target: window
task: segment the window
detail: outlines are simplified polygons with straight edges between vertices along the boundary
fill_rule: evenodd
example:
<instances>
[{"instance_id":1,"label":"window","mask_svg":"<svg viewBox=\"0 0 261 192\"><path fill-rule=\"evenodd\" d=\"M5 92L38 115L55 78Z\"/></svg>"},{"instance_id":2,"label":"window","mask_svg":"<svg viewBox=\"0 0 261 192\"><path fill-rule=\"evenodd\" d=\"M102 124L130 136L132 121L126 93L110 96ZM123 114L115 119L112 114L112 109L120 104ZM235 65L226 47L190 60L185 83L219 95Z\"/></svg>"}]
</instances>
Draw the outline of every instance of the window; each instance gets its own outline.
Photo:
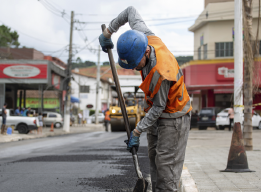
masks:
<instances>
[{"instance_id":1,"label":"window","mask_svg":"<svg viewBox=\"0 0 261 192\"><path fill-rule=\"evenodd\" d=\"M203 49L204 53L204 59L207 59L207 44L204 45L204 51Z\"/></svg>"},{"instance_id":2,"label":"window","mask_svg":"<svg viewBox=\"0 0 261 192\"><path fill-rule=\"evenodd\" d=\"M208 114L212 114L213 112L213 110L211 109L202 109L200 112L201 115L205 114L203 115Z\"/></svg>"},{"instance_id":3,"label":"window","mask_svg":"<svg viewBox=\"0 0 261 192\"><path fill-rule=\"evenodd\" d=\"M201 60L201 48L202 47L198 48L198 60Z\"/></svg>"},{"instance_id":4,"label":"window","mask_svg":"<svg viewBox=\"0 0 261 192\"><path fill-rule=\"evenodd\" d=\"M232 57L233 55L233 42L221 42L219 43L215 43L215 56L218 57Z\"/></svg>"},{"instance_id":5,"label":"window","mask_svg":"<svg viewBox=\"0 0 261 192\"><path fill-rule=\"evenodd\" d=\"M90 88L88 87L90 86L80 86L80 93L89 93Z\"/></svg>"},{"instance_id":6,"label":"window","mask_svg":"<svg viewBox=\"0 0 261 192\"><path fill-rule=\"evenodd\" d=\"M49 114L49 117L56 118L58 116L55 114Z\"/></svg>"}]
</instances>

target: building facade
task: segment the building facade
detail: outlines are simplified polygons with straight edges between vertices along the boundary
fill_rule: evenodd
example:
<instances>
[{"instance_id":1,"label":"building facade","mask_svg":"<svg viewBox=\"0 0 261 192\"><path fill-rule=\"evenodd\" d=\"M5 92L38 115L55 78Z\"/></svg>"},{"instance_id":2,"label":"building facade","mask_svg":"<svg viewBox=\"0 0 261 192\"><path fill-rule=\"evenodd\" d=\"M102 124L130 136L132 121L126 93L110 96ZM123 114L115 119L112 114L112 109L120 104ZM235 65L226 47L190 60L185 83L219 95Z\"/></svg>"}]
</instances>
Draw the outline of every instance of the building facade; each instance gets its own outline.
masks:
<instances>
[{"instance_id":1,"label":"building facade","mask_svg":"<svg viewBox=\"0 0 261 192\"><path fill-rule=\"evenodd\" d=\"M213 106L224 108L233 106L234 78L234 1L214 0L205 0L205 8L201 14L199 15L194 24L188 30L194 33L194 60L186 64L181 67L185 77L185 81L189 93L193 99L192 106L193 104L193 110L199 110L204 107L215 107ZM258 4L258 0L253 0L253 35L256 36L257 30ZM254 103L261 103L261 95L257 94L253 99ZM261 107L257 106L254 110L261 111ZM259 43L261 39L261 30L259 30ZM260 62L256 62L256 66L260 66ZM261 71L256 72L261 76ZM261 49L259 49L259 53L261 56ZM244 38L242 32L242 38Z\"/></svg>"}]
</instances>

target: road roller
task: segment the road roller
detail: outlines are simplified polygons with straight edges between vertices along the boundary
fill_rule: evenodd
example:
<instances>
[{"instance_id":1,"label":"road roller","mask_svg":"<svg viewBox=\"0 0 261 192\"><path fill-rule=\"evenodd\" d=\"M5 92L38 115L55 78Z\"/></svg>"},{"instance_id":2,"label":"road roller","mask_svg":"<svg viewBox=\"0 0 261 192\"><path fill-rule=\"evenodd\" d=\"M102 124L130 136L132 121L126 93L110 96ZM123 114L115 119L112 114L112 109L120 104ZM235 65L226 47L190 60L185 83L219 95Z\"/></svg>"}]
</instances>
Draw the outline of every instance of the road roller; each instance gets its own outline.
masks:
<instances>
[{"instance_id":1,"label":"road roller","mask_svg":"<svg viewBox=\"0 0 261 192\"><path fill-rule=\"evenodd\" d=\"M131 129L131 131L135 128L137 124L141 119L141 113L143 118L144 117L145 113L144 114L143 107L143 102L144 94L138 94L138 97L136 97L136 93L137 93L136 88L135 90L136 92L127 92L123 93L123 97L125 102L126 109L128 116L129 121ZM125 131L125 126L123 116L121 111L121 107L117 104L112 105L114 106L110 106L109 112L110 110L110 116L111 120L110 122L111 126L111 130L112 132L121 131ZM117 100L117 96L113 97Z\"/></svg>"}]
</instances>

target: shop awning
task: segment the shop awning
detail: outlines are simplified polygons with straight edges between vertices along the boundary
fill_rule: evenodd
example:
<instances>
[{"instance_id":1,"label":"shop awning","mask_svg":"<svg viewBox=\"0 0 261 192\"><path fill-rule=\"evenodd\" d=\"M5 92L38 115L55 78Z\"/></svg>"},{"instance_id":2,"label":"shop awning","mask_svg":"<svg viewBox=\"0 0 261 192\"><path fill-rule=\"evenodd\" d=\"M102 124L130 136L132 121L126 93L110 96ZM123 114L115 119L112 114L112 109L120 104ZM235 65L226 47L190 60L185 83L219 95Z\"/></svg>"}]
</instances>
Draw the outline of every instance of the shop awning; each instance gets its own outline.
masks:
<instances>
[{"instance_id":1,"label":"shop awning","mask_svg":"<svg viewBox=\"0 0 261 192\"><path fill-rule=\"evenodd\" d=\"M77 98L73 96L71 96L71 103L80 103L80 102L79 98Z\"/></svg>"}]
</instances>

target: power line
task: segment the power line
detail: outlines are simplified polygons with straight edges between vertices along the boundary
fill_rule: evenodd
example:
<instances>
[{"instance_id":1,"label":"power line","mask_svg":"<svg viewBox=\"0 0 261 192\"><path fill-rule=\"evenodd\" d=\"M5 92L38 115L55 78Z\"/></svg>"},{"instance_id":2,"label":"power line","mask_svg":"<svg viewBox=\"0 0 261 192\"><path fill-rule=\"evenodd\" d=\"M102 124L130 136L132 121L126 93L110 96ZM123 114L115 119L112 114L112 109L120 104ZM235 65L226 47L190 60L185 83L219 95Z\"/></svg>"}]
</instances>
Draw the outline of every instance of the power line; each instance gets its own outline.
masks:
<instances>
[{"instance_id":1,"label":"power line","mask_svg":"<svg viewBox=\"0 0 261 192\"><path fill-rule=\"evenodd\" d=\"M214 16L217 17L216 15L220 14L224 14L219 16L230 16L234 15L234 11L230 9L225 9L228 11L221 10L223 11L210 12L206 11L206 13L202 13L198 16L197 21L207 19L209 19ZM155 19L144 19L145 22L164 21L169 20L176 20L189 18L193 18L197 16L198 15L193 15L195 16L176 17L167 18ZM104 23L108 23L111 21L85 21L87 22L75 21L82 24L97 24ZM161 25L166 25L174 23L177 23L175 22L172 22L168 23L163 23L165 24L160 23L154 24L153 25L153 26ZM192 20L186 20L183 22L193 21L194 19ZM89 29L92 30L99 30L97 29ZM148 24L148 25L152 26L152 25L152 24ZM253 9L257 9L258 7L257 8L253 8ZM176 22L180 22L182 21L178 21ZM208 15L205 14L207 13ZM200 19L203 18L205 19ZM225 14L226 13L228 14Z\"/></svg>"},{"instance_id":2,"label":"power line","mask_svg":"<svg viewBox=\"0 0 261 192\"><path fill-rule=\"evenodd\" d=\"M58 9L46 0L41 0L41 1L39 0L42 5L49 11L55 15L59 17L62 17L66 22L70 24L71 23L67 20L69 16L67 14L64 10L62 11Z\"/></svg>"}]
</instances>

